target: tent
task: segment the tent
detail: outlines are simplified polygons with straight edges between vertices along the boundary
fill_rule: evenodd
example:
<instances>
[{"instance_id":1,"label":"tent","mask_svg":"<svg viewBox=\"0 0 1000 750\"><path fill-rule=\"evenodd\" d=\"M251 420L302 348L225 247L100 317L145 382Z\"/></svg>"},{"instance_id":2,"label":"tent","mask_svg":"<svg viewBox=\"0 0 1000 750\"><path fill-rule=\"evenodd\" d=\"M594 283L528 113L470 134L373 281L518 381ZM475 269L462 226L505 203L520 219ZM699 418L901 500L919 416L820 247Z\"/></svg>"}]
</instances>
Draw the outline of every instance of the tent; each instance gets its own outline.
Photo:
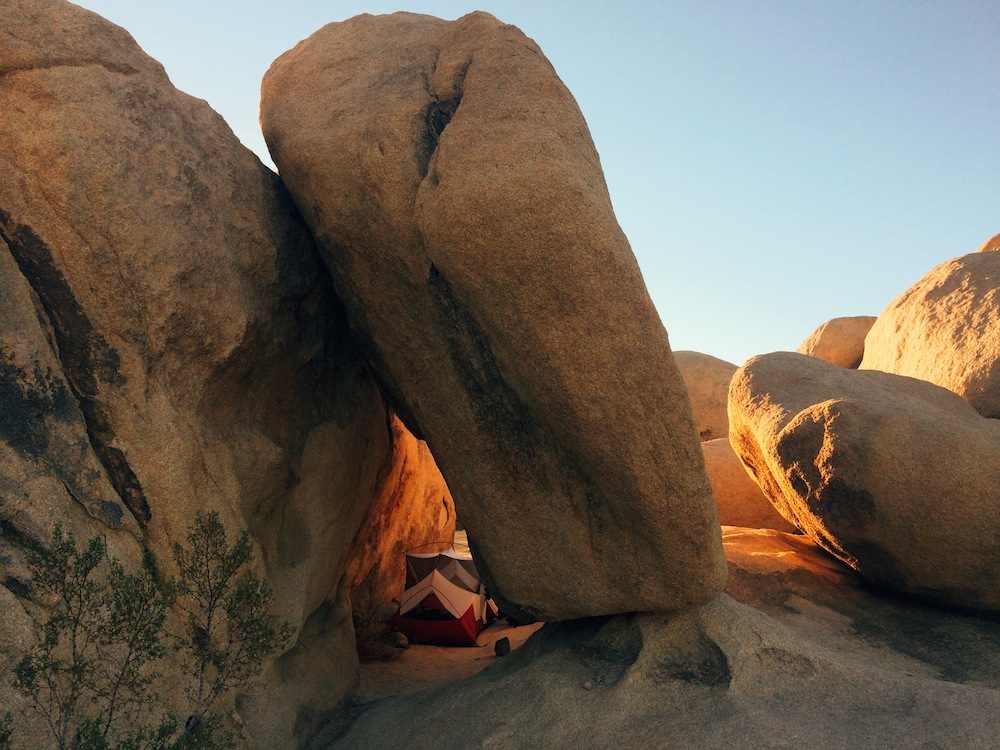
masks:
<instances>
[{"instance_id":1,"label":"tent","mask_svg":"<svg viewBox=\"0 0 1000 750\"><path fill-rule=\"evenodd\" d=\"M392 626L407 636L410 641L416 643L451 645L477 645L478 634L497 616L497 607L488 597L470 553L452 546L444 551L423 553L411 551L406 554L406 583L399 609L392 622Z\"/></svg>"}]
</instances>

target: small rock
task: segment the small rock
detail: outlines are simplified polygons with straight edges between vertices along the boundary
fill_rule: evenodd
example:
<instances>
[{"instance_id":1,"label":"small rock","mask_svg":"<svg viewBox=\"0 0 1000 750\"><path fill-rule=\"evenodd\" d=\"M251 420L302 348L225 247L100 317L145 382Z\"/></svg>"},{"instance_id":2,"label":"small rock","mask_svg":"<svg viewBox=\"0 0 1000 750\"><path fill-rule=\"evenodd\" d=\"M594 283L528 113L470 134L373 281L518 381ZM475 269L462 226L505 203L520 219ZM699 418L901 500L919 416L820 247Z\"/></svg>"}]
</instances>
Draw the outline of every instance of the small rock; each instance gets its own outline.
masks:
<instances>
[{"instance_id":1,"label":"small rock","mask_svg":"<svg viewBox=\"0 0 1000 750\"><path fill-rule=\"evenodd\" d=\"M508 637L504 637L497 640L494 645L494 649L496 657L503 657L511 652L510 642Z\"/></svg>"}]
</instances>

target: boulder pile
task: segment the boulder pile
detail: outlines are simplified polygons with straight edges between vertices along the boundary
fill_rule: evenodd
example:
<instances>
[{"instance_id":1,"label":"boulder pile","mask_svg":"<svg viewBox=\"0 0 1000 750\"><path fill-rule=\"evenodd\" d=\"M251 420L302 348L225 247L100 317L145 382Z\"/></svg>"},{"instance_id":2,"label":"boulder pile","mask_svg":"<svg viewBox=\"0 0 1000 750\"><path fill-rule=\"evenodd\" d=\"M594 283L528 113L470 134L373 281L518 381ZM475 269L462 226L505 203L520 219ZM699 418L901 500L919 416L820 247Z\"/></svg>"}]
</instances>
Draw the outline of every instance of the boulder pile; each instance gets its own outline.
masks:
<instances>
[{"instance_id":1,"label":"boulder pile","mask_svg":"<svg viewBox=\"0 0 1000 750\"><path fill-rule=\"evenodd\" d=\"M938 601L978 609L1000 609L1000 593L995 584L999 561L994 540L1000 531L1000 505L997 501L996 477L1000 475L1000 422L979 416L960 396L929 382L881 372L847 370L812 357L790 353L775 353L750 359L736 374L730 392L731 437L735 450L780 514L828 551L877 584Z\"/></svg>"},{"instance_id":2,"label":"boulder pile","mask_svg":"<svg viewBox=\"0 0 1000 750\"><path fill-rule=\"evenodd\" d=\"M1000 729L997 620L937 609L925 602L1000 612L1000 327L998 239L931 271L876 318L831 319L793 352L756 356L741 367L695 352L673 352L612 208L596 150L574 99L533 40L483 12L450 22L407 12L328 24L275 61L262 83L261 123L281 178L245 149L209 105L177 91L125 31L64 0L6 0L0 9L0 667L5 675L39 641L55 603L34 589L28 560L59 524L81 541L97 536L131 568L153 553L160 573L177 576L173 552L199 514L215 513L231 535L249 534L256 572L274 593L273 609L295 629L290 644L264 662L258 690L226 695L220 703L247 747L400 747L418 733L455 746L903 747L917 744L992 747ZM359 672L353 617L379 612L402 591L405 550L453 538L458 519L468 531L478 566L508 619L549 621L529 642L475 679L426 694L361 706L349 702ZM5 681L0 709L29 717L16 728L29 747L45 745L47 730L25 712L29 698ZM169 652L156 708L185 709L181 656ZM863 580L911 597L880 597ZM327 736L313 735L334 714Z\"/></svg>"}]
</instances>

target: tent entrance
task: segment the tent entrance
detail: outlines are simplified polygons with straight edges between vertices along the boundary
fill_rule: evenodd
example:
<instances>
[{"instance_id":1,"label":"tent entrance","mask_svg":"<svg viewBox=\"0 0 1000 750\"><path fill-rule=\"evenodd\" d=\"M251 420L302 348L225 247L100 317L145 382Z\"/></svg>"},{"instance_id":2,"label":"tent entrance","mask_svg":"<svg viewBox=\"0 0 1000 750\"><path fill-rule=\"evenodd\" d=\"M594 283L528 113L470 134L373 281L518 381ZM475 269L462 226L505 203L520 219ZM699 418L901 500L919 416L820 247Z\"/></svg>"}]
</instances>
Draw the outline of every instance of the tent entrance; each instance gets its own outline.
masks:
<instances>
[{"instance_id":1,"label":"tent entrance","mask_svg":"<svg viewBox=\"0 0 1000 750\"><path fill-rule=\"evenodd\" d=\"M477 639L480 632L497 617L497 607L488 597L469 550L460 544L434 543L413 549L406 554L406 583L399 609L392 621L392 627L403 633L413 643L456 645L478 645Z\"/></svg>"}]
</instances>

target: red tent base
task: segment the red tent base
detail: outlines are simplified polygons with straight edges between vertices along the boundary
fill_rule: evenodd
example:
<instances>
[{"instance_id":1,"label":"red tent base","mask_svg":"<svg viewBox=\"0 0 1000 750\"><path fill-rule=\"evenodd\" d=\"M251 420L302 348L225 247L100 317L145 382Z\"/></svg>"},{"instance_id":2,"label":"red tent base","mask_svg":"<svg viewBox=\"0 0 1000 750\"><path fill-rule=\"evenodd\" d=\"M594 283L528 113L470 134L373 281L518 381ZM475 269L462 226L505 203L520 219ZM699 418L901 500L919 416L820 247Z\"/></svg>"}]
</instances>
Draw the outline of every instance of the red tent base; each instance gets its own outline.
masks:
<instances>
[{"instance_id":1,"label":"red tent base","mask_svg":"<svg viewBox=\"0 0 1000 750\"><path fill-rule=\"evenodd\" d=\"M428 619L395 615L391 623L393 628L403 633L411 643L443 645L459 645L478 646L478 635L486 624L477 620L471 605L460 619L449 617L445 619ZM434 595L430 595L421 602L424 607L437 610L443 607Z\"/></svg>"}]
</instances>

